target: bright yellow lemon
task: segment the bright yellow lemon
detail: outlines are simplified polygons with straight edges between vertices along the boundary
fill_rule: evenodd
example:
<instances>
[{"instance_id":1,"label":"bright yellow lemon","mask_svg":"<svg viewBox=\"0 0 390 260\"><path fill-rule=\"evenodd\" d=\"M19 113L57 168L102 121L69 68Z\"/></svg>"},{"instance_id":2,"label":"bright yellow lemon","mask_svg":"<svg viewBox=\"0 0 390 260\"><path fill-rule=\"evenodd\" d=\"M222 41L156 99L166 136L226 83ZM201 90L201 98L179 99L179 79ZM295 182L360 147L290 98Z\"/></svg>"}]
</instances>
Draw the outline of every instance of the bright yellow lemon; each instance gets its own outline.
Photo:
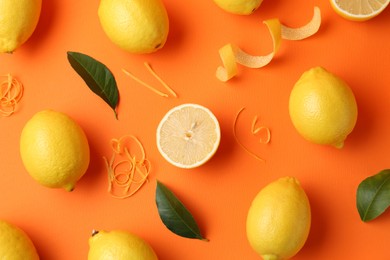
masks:
<instances>
[{"instance_id":1,"label":"bright yellow lemon","mask_svg":"<svg viewBox=\"0 0 390 260\"><path fill-rule=\"evenodd\" d=\"M98 14L101 25L108 38L119 47L131 53L149 53L154 52L162 48L165 44L168 36L169 28L169 22L168 15L163 2L160 0L101 0L98 9Z\"/></svg>"},{"instance_id":2,"label":"bright yellow lemon","mask_svg":"<svg viewBox=\"0 0 390 260\"><path fill-rule=\"evenodd\" d=\"M0 3L0 52L5 53L11 53L21 46L24 43L28 40L35 30L38 23L41 11L42 0L2 0Z\"/></svg>"},{"instance_id":3,"label":"bright yellow lemon","mask_svg":"<svg viewBox=\"0 0 390 260\"><path fill-rule=\"evenodd\" d=\"M246 224L246 231L248 240L252 248L265 260L278 260L290 258L297 254L304 245L308 237L311 224L311 214L309 201L305 192L296 178L292 177L283 177L267 185L257 194L252 203L248 212Z\"/></svg>"},{"instance_id":4,"label":"bright yellow lemon","mask_svg":"<svg viewBox=\"0 0 390 260\"><path fill-rule=\"evenodd\" d=\"M263 0L214 0L215 3L221 8L226 11L230 13L242 15L248 15L254 12L261 4Z\"/></svg>"},{"instance_id":5,"label":"bright yellow lemon","mask_svg":"<svg viewBox=\"0 0 390 260\"><path fill-rule=\"evenodd\" d=\"M0 259L19 260L39 260L39 256L33 243L26 233L18 227L8 222L9 221L0 220Z\"/></svg>"},{"instance_id":6,"label":"bright yellow lemon","mask_svg":"<svg viewBox=\"0 0 390 260\"><path fill-rule=\"evenodd\" d=\"M289 113L293 124L298 132L306 139L314 143L321 144L331 145L338 148L342 148L346 137L351 133L355 126L357 119L358 111L356 101L353 93L350 87L340 78L321 67L315 67L305 72L296 83L291 92L289 100Z\"/></svg>"},{"instance_id":7,"label":"bright yellow lemon","mask_svg":"<svg viewBox=\"0 0 390 260\"><path fill-rule=\"evenodd\" d=\"M89 240L89 247L88 260L131 260L129 259L138 260L157 260L158 258L152 247L144 240L138 236L129 232L120 230L115 230L111 231L94 231L92 236Z\"/></svg>"},{"instance_id":8,"label":"bright yellow lemon","mask_svg":"<svg viewBox=\"0 0 390 260\"><path fill-rule=\"evenodd\" d=\"M76 183L85 173L89 165L90 157L90 152L87 138L82 128L70 117L63 113L51 110L45 110L35 114L26 124L22 131L20 139L20 152L23 163L27 171L36 181L45 186L52 188L63 188L69 191L73 190Z\"/></svg>"}]
</instances>

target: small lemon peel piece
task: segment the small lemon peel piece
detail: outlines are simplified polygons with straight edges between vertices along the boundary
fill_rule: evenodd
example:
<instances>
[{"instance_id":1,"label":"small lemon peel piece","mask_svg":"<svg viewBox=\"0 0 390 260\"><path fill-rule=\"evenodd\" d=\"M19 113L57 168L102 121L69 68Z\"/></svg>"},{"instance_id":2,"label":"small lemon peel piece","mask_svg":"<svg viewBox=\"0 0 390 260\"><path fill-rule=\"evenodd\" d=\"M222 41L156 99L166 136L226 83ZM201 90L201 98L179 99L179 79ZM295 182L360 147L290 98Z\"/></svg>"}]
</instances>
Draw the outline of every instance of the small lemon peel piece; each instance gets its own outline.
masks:
<instances>
[{"instance_id":1,"label":"small lemon peel piece","mask_svg":"<svg viewBox=\"0 0 390 260\"><path fill-rule=\"evenodd\" d=\"M249 68L260 68L265 66L270 63L278 51L279 50L282 39L289 40L300 40L305 39L313 35L318 31L321 24L321 13L319 7L314 7L314 13L312 19L304 26L297 28L290 28L280 23L279 19L270 19L263 22L267 27L271 36L273 44L273 51L267 55L259 56L252 55L244 51L234 44L229 43L219 49L219 54L222 61L222 66L219 66L216 71L216 77L221 81L225 82L236 76L238 72L237 63Z\"/></svg>"},{"instance_id":2,"label":"small lemon peel piece","mask_svg":"<svg viewBox=\"0 0 390 260\"><path fill-rule=\"evenodd\" d=\"M256 125L258 121L258 116L256 115L253 120L252 122L251 131L253 135L258 135L262 134L263 133L265 134L265 138L261 135L260 138L260 143L267 144L270 142L271 138L271 133L269 128L265 126L262 126L256 127Z\"/></svg>"},{"instance_id":3,"label":"small lemon peel piece","mask_svg":"<svg viewBox=\"0 0 390 260\"><path fill-rule=\"evenodd\" d=\"M148 62L144 62L144 66L145 66L149 73L151 73L154 78L174 97L177 98L178 96L174 90L154 71L151 66ZM149 89L160 96L168 98L169 94L166 93L159 90L142 80L137 77L130 72L124 69L122 69L123 72L137 82L142 85Z\"/></svg>"},{"instance_id":4,"label":"small lemon peel piece","mask_svg":"<svg viewBox=\"0 0 390 260\"><path fill-rule=\"evenodd\" d=\"M0 83L0 115L3 117L8 117L12 115L16 110L16 108L23 95L24 89L24 88L21 82L20 82L14 77L10 74L7 74L2 76L7 78L1 82Z\"/></svg>"},{"instance_id":5,"label":"small lemon peel piece","mask_svg":"<svg viewBox=\"0 0 390 260\"><path fill-rule=\"evenodd\" d=\"M247 148L240 140L237 135L237 123L239 118L241 114L245 109L245 107L242 107L238 112L236 115L233 126L233 135L236 141L242 149L255 159L260 161L265 163L265 159L262 158ZM258 118L259 117L255 116L252 122L251 129L252 136L262 132L264 130L266 134L266 138L260 138L260 143L267 144L270 142L271 138L271 133L269 128L265 126L256 127L257 122Z\"/></svg>"},{"instance_id":6,"label":"small lemon peel piece","mask_svg":"<svg viewBox=\"0 0 390 260\"><path fill-rule=\"evenodd\" d=\"M119 139L113 138L111 141L111 147L113 151L113 154L109 162L107 158L103 157L106 167L108 175L108 192L113 198L124 199L132 196L148 181L148 177L151 170L151 162L146 158L146 154L142 144L138 138L132 135L125 135ZM139 150L137 154L130 144L132 144ZM122 160L117 160L118 155Z\"/></svg>"}]
</instances>

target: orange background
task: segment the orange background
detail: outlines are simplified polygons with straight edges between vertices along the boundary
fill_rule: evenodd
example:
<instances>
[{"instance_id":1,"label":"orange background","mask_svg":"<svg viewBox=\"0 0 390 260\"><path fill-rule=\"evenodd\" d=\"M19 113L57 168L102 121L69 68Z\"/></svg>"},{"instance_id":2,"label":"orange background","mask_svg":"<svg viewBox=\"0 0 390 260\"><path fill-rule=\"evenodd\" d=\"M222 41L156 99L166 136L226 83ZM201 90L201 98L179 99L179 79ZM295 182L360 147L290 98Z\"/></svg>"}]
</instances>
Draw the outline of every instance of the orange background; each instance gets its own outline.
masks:
<instances>
[{"instance_id":1,"label":"orange background","mask_svg":"<svg viewBox=\"0 0 390 260\"><path fill-rule=\"evenodd\" d=\"M389 167L390 127L389 91L390 41L390 7L373 20L361 23L344 20L335 13L327 0L264 1L260 8L251 16L240 16L226 13L211 0L189 1L164 0L170 21L170 33L165 47L154 54L136 55L127 53L110 42L103 32L97 16L99 1L44 0L40 22L32 37L14 53L0 55L0 74L11 73L25 85L25 92L16 113L8 118L0 118L1 132L0 139L1 191L0 218L10 221L25 230L34 242L42 259L87 259L88 239L93 229L124 229L139 235L149 242L161 259L260 259L247 243L245 231L246 214L252 200L262 187L280 177L289 175L298 178L308 195L312 208L312 227L307 243L294 259L390 259L389 243L390 215L389 210L372 222L364 223L360 220L355 203L356 189L363 179ZM89 169L71 193L39 186L25 171L19 155L19 137L24 124L34 113L49 108L66 113L82 126L90 142L91 160ZM293 127L288 114L288 100L291 89L302 73L314 66L322 66L345 80L351 87L357 99L359 113L357 125L341 150L309 143L300 136ZM155 132L160 119L172 107L187 102L198 103L212 110L220 122L222 137L219 149L210 162L196 169L185 170L174 167L164 160L157 150ZM260 69L249 69L239 66L239 75L227 83L217 81L214 70L221 64L217 49L228 43L235 43L251 54L268 54L272 49L271 39L263 21L272 18L279 18L283 24L292 27L304 25L311 19L314 6L319 6L322 12L322 25L317 34L303 41L283 41L279 52L269 65ZM152 164L149 180L135 196L125 200L113 199L107 192L107 177L102 156L111 157L110 139L132 134L140 139ZM120 93L119 120L115 119L113 112L101 99L91 92L67 61L66 51L76 51L88 54L108 66L116 78ZM160 220L155 203L155 191L157 178L176 194L193 214L208 242L183 238L171 233ZM157 73L178 93L179 98L163 98L143 87L124 74L120 69L124 68L160 89L160 86L142 65L145 60L149 62ZM250 134L250 126L254 115L259 115L259 123L270 128L273 138L268 145L260 144L257 138ZM249 156L236 142L232 132L235 115L242 106L246 108L239 120L237 133L241 141L267 161L263 164Z\"/></svg>"}]
</instances>

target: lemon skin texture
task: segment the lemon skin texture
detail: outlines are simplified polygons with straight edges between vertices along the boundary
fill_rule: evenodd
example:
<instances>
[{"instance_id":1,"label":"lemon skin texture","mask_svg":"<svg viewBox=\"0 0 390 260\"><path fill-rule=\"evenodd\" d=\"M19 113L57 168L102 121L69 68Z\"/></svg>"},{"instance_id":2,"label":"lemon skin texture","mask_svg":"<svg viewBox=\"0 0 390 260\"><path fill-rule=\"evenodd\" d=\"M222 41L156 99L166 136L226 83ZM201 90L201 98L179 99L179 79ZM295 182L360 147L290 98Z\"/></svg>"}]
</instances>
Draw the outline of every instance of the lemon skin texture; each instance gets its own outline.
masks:
<instances>
[{"instance_id":1,"label":"lemon skin texture","mask_svg":"<svg viewBox=\"0 0 390 260\"><path fill-rule=\"evenodd\" d=\"M161 0L101 0L99 5L98 12L99 20L104 32L112 42L121 48L131 53L141 54L154 52L162 48L165 44L168 36L169 28L169 21L167 12L163 3Z\"/></svg>"},{"instance_id":2,"label":"lemon skin texture","mask_svg":"<svg viewBox=\"0 0 390 260\"><path fill-rule=\"evenodd\" d=\"M158 258L156 254L150 245L146 241L139 237L135 235L125 231L117 230L111 231L101 231L95 232L89 240L89 245L88 260L126 260L130 259L135 260L157 260Z\"/></svg>"},{"instance_id":3,"label":"lemon skin texture","mask_svg":"<svg viewBox=\"0 0 390 260\"><path fill-rule=\"evenodd\" d=\"M269 184L262 189L254 198L248 212L246 224L246 231L248 240L252 248L265 260L272 260L287 259L292 257L297 254L304 245L309 234L311 222L311 212L308 197L296 178L292 177L284 177Z\"/></svg>"},{"instance_id":4,"label":"lemon skin texture","mask_svg":"<svg viewBox=\"0 0 390 260\"><path fill-rule=\"evenodd\" d=\"M2 0L0 3L0 53L12 53L24 43L28 40L35 30L38 23L41 11L42 0Z\"/></svg>"},{"instance_id":5,"label":"lemon skin texture","mask_svg":"<svg viewBox=\"0 0 390 260\"><path fill-rule=\"evenodd\" d=\"M39 256L33 243L24 231L16 226L4 220L0 220L0 259L25 260L39 260Z\"/></svg>"},{"instance_id":6,"label":"lemon skin texture","mask_svg":"<svg viewBox=\"0 0 390 260\"><path fill-rule=\"evenodd\" d=\"M82 128L70 117L63 113L51 110L45 110L37 113L26 123L22 131L20 139L20 152L22 161L27 171L36 181L44 186L52 188L63 188L68 191L73 190L76 183L85 173L89 165L90 157L90 152L87 138Z\"/></svg>"},{"instance_id":7,"label":"lemon skin texture","mask_svg":"<svg viewBox=\"0 0 390 260\"><path fill-rule=\"evenodd\" d=\"M317 144L330 145L338 148L342 148L347 137L353 130L357 122L358 110L354 94L350 88L343 80L321 67L315 67L305 72L295 84L290 94L289 103L289 113L293 124L297 131L307 140Z\"/></svg>"},{"instance_id":8,"label":"lemon skin texture","mask_svg":"<svg viewBox=\"0 0 390 260\"><path fill-rule=\"evenodd\" d=\"M215 3L221 8L226 11L230 13L242 15L248 15L254 12L261 4L263 0L214 0Z\"/></svg>"}]
</instances>

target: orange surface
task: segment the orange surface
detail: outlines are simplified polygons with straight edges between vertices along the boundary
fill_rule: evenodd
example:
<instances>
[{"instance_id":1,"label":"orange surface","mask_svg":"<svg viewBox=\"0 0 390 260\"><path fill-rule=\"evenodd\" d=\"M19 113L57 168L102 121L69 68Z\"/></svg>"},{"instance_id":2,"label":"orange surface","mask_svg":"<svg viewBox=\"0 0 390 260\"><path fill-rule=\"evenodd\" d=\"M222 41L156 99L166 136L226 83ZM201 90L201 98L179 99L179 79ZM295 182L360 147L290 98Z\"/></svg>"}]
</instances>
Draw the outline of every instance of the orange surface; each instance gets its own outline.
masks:
<instances>
[{"instance_id":1,"label":"orange surface","mask_svg":"<svg viewBox=\"0 0 390 260\"><path fill-rule=\"evenodd\" d=\"M41 19L35 32L28 42L13 54L0 54L0 74L12 73L25 85L25 93L17 112L9 118L0 118L1 132L0 138L1 192L0 216L24 229L32 239L42 259L87 259L88 239L93 229L124 229L139 235L148 241L161 259L260 259L250 247L246 239L245 228L246 215L252 200L261 188L280 177L289 175L297 177L308 194L312 208L312 227L307 243L294 259L390 259L388 244L390 221L389 210L372 222L364 223L360 220L355 204L356 187L365 178L389 167L390 128L388 102L390 94L390 52L389 41L390 7L375 19L362 23L347 21L337 15L331 8L327 0L264 1L260 8L251 16L239 16L226 13L214 4L213 0L190 1L164 0L170 19L170 33L165 48L153 54L135 55L124 52L110 42L101 29L97 15L98 1L44 0ZM26 121L38 111L49 108L66 113L82 126L88 137L91 149L91 163L88 171L71 193L39 186L25 171L19 155L19 136ZM322 66L344 79L352 88L358 103L359 113L357 125L341 150L309 143L300 136L293 127L288 114L288 98L293 85L304 71L315 66ZM200 168L189 170L178 169L166 162L158 152L154 133L160 120L171 107L187 102L198 103L211 109L220 121L222 136L220 148L212 160ZM283 41L280 49L273 61L263 69L246 69L239 65L239 76L227 83L218 82L214 71L221 63L218 53L219 48L231 41L252 54L268 54L272 49L272 42L263 20L278 17L286 26L299 27L311 19L314 4L322 10L323 23L317 34L303 41ZM141 140L153 167L148 183L134 196L125 200L113 199L107 192L107 177L102 156L111 156L110 139L131 133ZM116 77L120 93L119 120L116 120L111 109L89 90L67 61L66 51L78 51L92 56L107 65ZM170 232L160 221L154 199L157 178L170 188L192 212L208 242L182 238ZM142 65L146 61L150 62L154 69L178 94L180 98L163 98L136 83L121 71L123 67L156 87L160 86ZM262 144L248 132L254 115L259 115L259 123L271 128L272 140L268 145ZM241 141L267 161L262 163L249 156L236 142L232 133L235 114L243 107L247 107L238 121L238 135Z\"/></svg>"}]
</instances>

